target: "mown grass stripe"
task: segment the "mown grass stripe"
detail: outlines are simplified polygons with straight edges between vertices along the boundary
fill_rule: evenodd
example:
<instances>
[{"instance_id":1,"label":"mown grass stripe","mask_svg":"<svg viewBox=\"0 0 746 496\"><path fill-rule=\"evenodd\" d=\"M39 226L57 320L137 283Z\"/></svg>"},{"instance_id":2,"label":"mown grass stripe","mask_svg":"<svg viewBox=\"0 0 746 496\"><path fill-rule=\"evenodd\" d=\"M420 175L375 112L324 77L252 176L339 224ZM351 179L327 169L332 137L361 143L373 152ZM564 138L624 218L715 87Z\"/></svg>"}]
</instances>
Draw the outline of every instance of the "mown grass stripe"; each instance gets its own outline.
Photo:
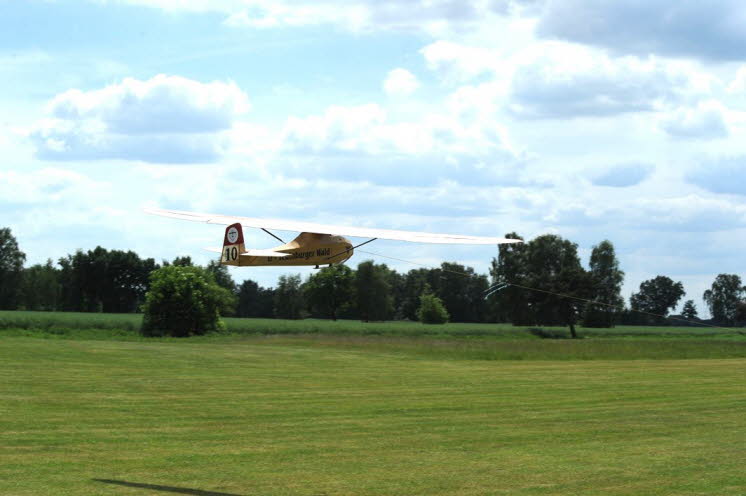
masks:
<instances>
[{"instance_id":1,"label":"mown grass stripe","mask_svg":"<svg viewBox=\"0 0 746 496\"><path fill-rule=\"evenodd\" d=\"M2 337L0 341L0 494L148 494L142 488L106 485L100 479L246 495L521 494L742 494L746 479L742 467L746 459L746 390L743 386L745 359L541 361L493 361L453 359L371 347L368 341L340 346L333 340L243 338L228 342L51 340Z\"/></svg>"}]
</instances>

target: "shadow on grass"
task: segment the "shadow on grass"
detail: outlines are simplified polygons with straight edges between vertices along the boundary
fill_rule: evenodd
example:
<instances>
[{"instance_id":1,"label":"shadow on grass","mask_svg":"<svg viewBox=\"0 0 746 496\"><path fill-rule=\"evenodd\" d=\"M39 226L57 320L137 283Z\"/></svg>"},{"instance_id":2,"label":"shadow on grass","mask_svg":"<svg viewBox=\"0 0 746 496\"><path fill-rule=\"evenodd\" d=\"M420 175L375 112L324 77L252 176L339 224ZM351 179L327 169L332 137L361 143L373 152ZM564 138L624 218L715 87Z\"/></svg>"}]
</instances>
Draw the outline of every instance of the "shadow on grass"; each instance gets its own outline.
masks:
<instances>
[{"instance_id":1,"label":"shadow on grass","mask_svg":"<svg viewBox=\"0 0 746 496\"><path fill-rule=\"evenodd\" d=\"M567 339L571 338L570 334L564 330L559 330L539 328L531 328L527 331L533 335L543 339Z\"/></svg>"},{"instance_id":2,"label":"shadow on grass","mask_svg":"<svg viewBox=\"0 0 746 496\"><path fill-rule=\"evenodd\" d=\"M91 479L94 481L103 483L150 490L197 496L243 496L236 494L201 490L197 489L176 487L170 486L143 483L139 483L119 480L101 479Z\"/></svg>"}]
</instances>

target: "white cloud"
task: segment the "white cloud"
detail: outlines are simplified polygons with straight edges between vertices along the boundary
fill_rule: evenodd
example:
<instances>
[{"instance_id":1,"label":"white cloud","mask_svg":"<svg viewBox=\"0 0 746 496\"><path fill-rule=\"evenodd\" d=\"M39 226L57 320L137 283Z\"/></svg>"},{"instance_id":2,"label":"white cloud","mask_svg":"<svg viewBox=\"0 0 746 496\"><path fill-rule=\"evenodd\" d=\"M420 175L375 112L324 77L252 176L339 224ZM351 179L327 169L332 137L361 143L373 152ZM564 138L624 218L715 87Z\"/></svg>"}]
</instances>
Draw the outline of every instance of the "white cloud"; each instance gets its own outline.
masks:
<instances>
[{"instance_id":1,"label":"white cloud","mask_svg":"<svg viewBox=\"0 0 746 496\"><path fill-rule=\"evenodd\" d=\"M522 15L538 15L546 0L491 0L488 5L492 11L505 15L521 16Z\"/></svg>"},{"instance_id":2,"label":"white cloud","mask_svg":"<svg viewBox=\"0 0 746 496\"><path fill-rule=\"evenodd\" d=\"M720 81L691 62L674 61L653 57L641 58L633 56L612 57L600 50L564 42L531 42L511 52L484 46L471 46L442 40L426 46L420 51L428 68L434 71L448 84L472 82L472 86L461 86L453 95L462 107L468 101L473 101L472 109L483 114L485 107L504 106L515 118L540 118L595 117L616 115L624 113L668 110L675 106L694 105L700 100L710 97Z\"/></svg>"},{"instance_id":3,"label":"white cloud","mask_svg":"<svg viewBox=\"0 0 746 496\"><path fill-rule=\"evenodd\" d=\"M628 187L637 185L648 177L654 171L655 167L653 164L645 163L629 163L616 165L599 173L594 173L591 179L592 183L599 186L620 187Z\"/></svg>"},{"instance_id":4,"label":"white cloud","mask_svg":"<svg viewBox=\"0 0 746 496\"><path fill-rule=\"evenodd\" d=\"M396 96L407 96L411 94L419 88L420 84L416 77L410 72L402 68L398 68L389 72L383 84L384 91L389 95Z\"/></svg>"},{"instance_id":5,"label":"white cloud","mask_svg":"<svg viewBox=\"0 0 746 496\"><path fill-rule=\"evenodd\" d=\"M690 183L701 187L713 193L720 193L741 195L746 197L746 155L735 156L703 159L699 166L686 174L686 180Z\"/></svg>"},{"instance_id":6,"label":"white cloud","mask_svg":"<svg viewBox=\"0 0 746 496\"><path fill-rule=\"evenodd\" d=\"M718 101L711 101L700 102L694 107L683 107L670 112L660 120L659 125L670 136L681 139L712 139L728 137L728 129L724 117L725 108Z\"/></svg>"},{"instance_id":7,"label":"white cloud","mask_svg":"<svg viewBox=\"0 0 746 496\"><path fill-rule=\"evenodd\" d=\"M103 198L107 196L110 191L109 184L93 180L82 174L73 171L57 168L46 167L29 172L20 172L12 170L0 171L0 205L4 211L22 207L26 209L30 207L42 205L47 206L80 202L83 198L96 197Z\"/></svg>"},{"instance_id":8,"label":"white cloud","mask_svg":"<svg viewBox=\"0 0 746 496\"><path fill-rule=\"evenodd\" d=\"M283 141L287 150L304 153L334 150L338 151L353 150L364 148L370 150L376 145L373 129L383 123L386 119L386 114L382 107L376 104L368 104L354 107L330 106L323 115L317 115L304 118L290 117L285 126Z\"/></svg>"},{"instance_id":9,"label":"white cloud","mask_svg":"<svg viewBox=\"0 0 746 496\"><path fill-rule=\"evenodd\" d=\"M132 135L111 133L93 123L79 123L55 119L47 119L38 123L29 135L30 140L36 151L36 155L39 159L57 161L86 160L102 160L107 159L143 161L153 163L206 163L215 162L224 154L226 137L214 134L171 134L167 133Z\"/></svg>"},{"instance_id":10,"label":"white cloud","mask_svg":"<svg viewBox=\"0 0 746 496\"><path fill-rule=\"evenodd\" d=\"M420 52L423 56L429 69L438 73L448 82L461 82L470 80L485 74L497 72L501 61L499 55L496 51L481 47L468 46L444 40L440 40L424 47Z\"/></svg>"},{"instance_id":11,"label":"white cloud","mask_svg":"<svg viewBox=\"0 0 746 496\"><path fill-rule=\"evenodd\" d=\"M666 232L714 232L746 228L746 206L735 202L693 194L667 198L640 197L635 199L634 208L619 202L610 203L603 205L590 203L585 199L578 199L572 202L558 201L549 207L543 219L545 223L575 229L593 226L595 230L603 230L602 226L618 232L625 230L638 233L645 231Z\"/></svg>"},{"instance_id":12,"label":"white cloud","mask_svg":"<svg viewBox=\"0 0 746 496\"><path fill-rule=\"evenodd\" d=\"M728 92L732 94L742 95L746 94L746 65L744 65L739 68L735 77L728 87Z\"/></svg>"},{"instance_id":13,"label":"white cloud","mask_svg":"<svg viewBox=\"0 0 746 496\"><path fill-rule=\"evenodd\" d=\"M640 59L636 57L611 58L601 52L576 45L552 42L535 45L523 53L512 77L509 109L515 116L527 118L548 118L582 116L606 116L629 112L654 111L675 103L701 98L710 92L710 80L687 64L668 62L654 58Z\"/></svg>"},{"instance_id":14,"label":"white cloud","mask_svg":"<svg viewBox=\"0 0 746 496\"><path fill-rule=\"evenodd\" d=\"M374 103L353 107L330 106L324 113L303 118L289 117L277 146L264 157L264 168L268 173L281 174L286 177L319 178L387 185L431 186L443 181L466 184L514 184L522 180L520 172L524 159L508 142L506 130L494 123L461 123L457 117L444 114L428 114L415 121L393 121L382 107Z\"/></svg>"},{"instance_id":15,"label":"white cloud","mask_svg":"<svg viewBox=\"0 0 746 496\"><path fill-rule=\"evenodd\" d=\"M120 83L111 85L99 90L85 92L73 89L56 96L49 105L49 113L58 118L71 121L94 120L102 123L108 131L123 134L178 133L211 132L229 128L234 119L249 110L248 97L233 83L218 82L203 83L185 78L160 74L146 81L127 78Z\"/></svg>"},{"instance_id":16,"label":"white cloud","mask_svg":"<svg viewBox=\"0 0 746 496\"><path fill-rule=\"evenodd\" d=\"M286 3L278 1L254 1L239 9L229 9L229 14L225 22L226 26L236 27L269 28L288 26L296 26L330 24L338 24L354 30L360 30L369 20L369 13L365 7L358 5L349 5L345 8L328 3Z\"/></svg>"},{"instance_id":17,"label":"white cloud","mask_svg":"<svg viewBox=\"0 0 746 496\"><path fill-rule=\"evenodd\" d=\"M474 122L480 122L488 124L494 121L502 107L506 92L504 85L498 82L489 82L476 85L471 85L461 86L447 97L446 102L446 106L450 112L459 117L461 121L465 123Z\"/></svg>"},{"instance_id":18,"label":"white cloud","mask_svg":"<svg viewBox=\"0 0 746 496\"><path fill-rule=\"evenodd\" d=\"M268 28L290 26L312 26L332 24L351 31L392 30L423 31L433 33L455 30L464 30L482 22L494 12L504 12L505 8L492 8L489 2L453 0L415 0L404 2L396 0L321 0L317 1L299 0L226 0L183 2L171 0L120 0L128 3L172 11L181 10L193 12L216 12L226 14L226 25L237 27ZM528 2L511 2L517 6L511 10L522 10L521 4Z\"/></svg>"},{"instance_id":19,"label":"white cloud","mask_svg":"<svg viewBox=\"0 0 746 496\"><path fill-rule=\"evenodd\" d=\"M680 197L660 199L644 199L639 202L639 209L632 218L638 219L638 225L651 229L662 231L710 232L742 228L746 227L746 205L716 198L710 198L694 194Z\"/></svg>"},{"instance_id":20,"label":"white cloud","mask_svg":"<svg viewBox=\"0 0 746 496\"><path fill-rule=\"evenodd\" d=\"M635 1L603 0L549 0L541 15L537 31L540 36L560 39L607 48L617 53L648 55L652 53L674 56L689 56L715 60L744 60L746 52L746 4L739 0L713 0L706 2L699 0L678 0L674 2L663 0Z\"/></svg>"},{"instance_id":21,"label":"white cloud","mask_svg":"<svg viewBox=\"0 0 746 496\"><path fill-rule=\"evenodd\" d=\"M72 89L57 96L49 103L48 112L52 117L38 122L28 134L40 158L51 160L85 160L108 159L140 160L148 162L169 163L212 162L223 154L224 138L220 133L231 128L237 117L249 110L248 97L233 83L214 82L204 83L176 76L159 75L145 81L128 78L99 90L87 91Z\"/></svg>"}]
</instances>

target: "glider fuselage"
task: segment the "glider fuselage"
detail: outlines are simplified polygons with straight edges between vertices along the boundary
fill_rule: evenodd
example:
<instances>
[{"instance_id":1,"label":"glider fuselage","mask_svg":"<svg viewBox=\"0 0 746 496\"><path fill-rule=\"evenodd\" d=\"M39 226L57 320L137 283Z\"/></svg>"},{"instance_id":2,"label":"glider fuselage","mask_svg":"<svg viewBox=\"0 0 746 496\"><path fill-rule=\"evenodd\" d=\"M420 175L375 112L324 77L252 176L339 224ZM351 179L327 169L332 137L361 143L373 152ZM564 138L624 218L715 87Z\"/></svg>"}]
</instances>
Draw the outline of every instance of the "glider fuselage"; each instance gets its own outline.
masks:
<instances>
[{"instance_id":1,"label":"glider fuselage","mask_svg":"<svg viewBox=\"0 0 746 496\"><path fill-rule=\"evenodd\" d=\"M289 254L285 257L261 256L255 256L248 254L240 254L237 266L311 266L343 263L353 255L352 243L343 236L303 232L289 243L273 248L272 251Z\"/></svg>"}]
</instances>

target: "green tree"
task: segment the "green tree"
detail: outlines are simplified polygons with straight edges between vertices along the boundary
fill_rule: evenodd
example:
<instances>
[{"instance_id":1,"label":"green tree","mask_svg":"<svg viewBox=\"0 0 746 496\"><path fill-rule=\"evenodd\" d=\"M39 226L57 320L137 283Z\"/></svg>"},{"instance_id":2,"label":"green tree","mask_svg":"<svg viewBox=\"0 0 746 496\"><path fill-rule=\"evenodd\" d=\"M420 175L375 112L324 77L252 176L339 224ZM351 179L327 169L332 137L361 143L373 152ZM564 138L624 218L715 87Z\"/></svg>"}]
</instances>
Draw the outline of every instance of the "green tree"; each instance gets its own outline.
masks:
<instances>
[{"instance_id":1,"label":"green tree","mask_svg":"<svg viewBox=\"0 0 746 496\"><path fill-rule=\"evenodd\" d=\"M274 289L260 287L256 282L246 279L240 286L238 290L238 302L236 312L236 316L240 317L271 318L274 316Z\"/></svg>"},{"instance_id":2,"label":"green tree","mask_svg":"<svg viewBox=\"0 0 746 496\"><path fill-rule=\"evenodd\" d=\"M300 274L287 276L283 275L279 278L277 287L274 294L274 313L276 317L286 319L299 319L303 317L303 311L305 304L301 287L301 279Z\"/></svg>"},{"instance_id":3,"label":"green tree","mask_svg":"<svg viewBox=\"0 0 746 496\"><path fill-rule=\"evenodd\" d=\"M698 317L698 313L695 305L693 300L687 300L684 304L682 311L682 317L688 320L696 320Z\"/></svg>"},{"instance_id":4,"label":"green tree","mask_svg":"<svg viewBox=\"0 0 746 496\"><path fill-rule=\"evenodd\" d=\"M61 289L61 294L58 309L65 311L85 311L84 304L81 276L81 272L77 266L79 258L84 254L79 250L73 255L68 255L59 259L58 264L60 268L59 278Z\"/></svg>"},{"instance_id":5,"label":"green tree","mask_svg":"<svg viewBox=\"0 0 746 496\"><path fill-rule=\"evenodd\" d=\"M633 293L630 298L631 311L644 312L643 322L651 322L659 325L665 323L665 317L671 309L675 308L682 297L686 294L684 290L682 282L675 282L667 276L658 276L653 279L643 281L640 285L638 293Z\"/></svg>"},{"instance_id":6,"label":"green tree","mask_svg":"<svg viewBox=\"0 0 746 496\"><path fill-rule=\"evenodd\" d=\"M383 321L391 318L393 314L393 299L388 279L388 267L376 264L372 261L364 261L358 265L355 280L355 287L357 298L357 306L360 318L364 321Z\"/></svg>"},{"instance_id":7,"label":"green tree","mask_svg":"<svg viewBox=\"0 0 746 496\"><path fill-rule=\"evenodd\" d=\"M226 265L223 265L218 261L213 260L208 263L206 270L213 275L216 283L222 287L232 292L236 292L237 286L235 282L230 274Z\"/></svg>"},{"instance_id":8,"label":"green tree","mask_svg":"<svg viewBox=\"0 0 746 496\"><path fill-rule=\"evenodd\" d=\"M429 286L426 285L420 298L420 305L417 312L419 321L426 324L445 324L449 319L449 314L440 298L433 294Z\"/></svg>"},{"instance_id":9,"label":"green tree","mask_svg":"<svg viewBox=\"0 0 746 496\"><path fill-rule=\"evenodd\" d=\"M107 250L98 246L93 250L86 252L80 251L59 260L60 270L60 283L62 287L62 309L70 311L124 313L135 312L141 306L149 286L149 274L158 267L152 258L142 259L133 251Z\"/></svg>"},{"instance_id":10,"label":"green tree","mask_svg":"<svg viewBox=\"0 0 746 496\"><path fill-rule=\"evenodd\" d=\"M181 266L194 266L194 264L190 256L178 256L173 260L172 265Z\"/></svg>"},{"instance_id":11,"label":"green tree","mask_svg":"<svg viewBox=\"0 0 746 496\"><path fill-rule=\"evenodd\" d=\"M419 320L417 312L420 305L420 298L426 285L428 285L428 280L430 275L431 269L422 268L420 269L412 269L403 277L402 294L397 312L402 318L414 321Z\"/></svg>"},{"instance_id":12,"label":"green tree","mask_svg":"<svg viewBox=\"0 0 746 496\"><path fill-rule=\"evenodd\" d=\"M527 248L527 243L515 243L511 244L501 244L498 248L498 258L493 258L490 271L493 284L521 284L527 276L526 258ZM503 322L511 322L515 325L530 325L534 323L528 305L528 301L525 296L525 290L512 286L508 286L491 297L488 301L492 320ZM512 232L504 236L510 239L523 239L519 234Z\"/></svg>"},{"instance_id":13,"label":"green tree","mask_svg":"<svg viewBox=\"0 0 746 496\"><path fill-rule=\"evenodd\" d=\"M17 308L21 282L23 265L26 259L26 255L21 251L15 238L12 234L10 228L0 228L0 310L13 310Z\"/></svg>"},{"instance_id":14,"label":"green tree","mask_svg":"<svg viewBox=\"0 0 746 496\"><path fill-rule=\"evenodd\" d=\"M380 264L381 269L383 272L387 283L389 287L389 294L391 295L392 309L391 318L400 320L404 318L402 312L402 305L405 298L405 279L404 275L398 273L394 270L390 268L385 264ZM350 314L357 318L357 308L354 304Z\"/></svg>"},{"instance_id":15,"label":"green tree","mask_svg":"<svg viewBox=\"0 0 746 496\"><path fill-rule=\"evenodd\" d=\"M23 274L21 286L20 307L26 310L43 311L55 311L59 308L62 289L59 281L60 275L60 271L54 267L51 258L44 265L40 264L36 264L23 270Z\"/></svg>"},{"instance_id":16,"label":"green tree","mask_svg":"<svg viewBox=\"0 0 746 496\"><path fill-rule=\"evenodd\" d=\"M737 306L736 312L736 316L737 322L738 322L743 325L746 321L746 300L742 300Z\"/></svg>"},{"instance_id":17,"label":"green tree","mask_svg":"<svg viewBox=\"0 0 746 496\"><path fill-rule=\"evenodd\" d=\"M542 235L526 244L524 263L525 273L521 285L531 289L524 290L523 294L528 303L529 314L535 325L567 325L573 338L577 337L575 326L585 306L583 299L588 299L591 293L591 282L589 274L582 268L577 252L577 245L556 235Z\"/></svg>"},{"instance_id":18,"label":"green tree","mask_svg":"<svg viewBox=\"0 0 746 496\"><path fill-rule=\"evenodd\" d=\"M590 277L592 288L591 299L600 304L587 304L585 311L583 321L585 327L613 327L625 302L621 294L621 290L624 278L624 272L619 269L619 263L616 257L613 244L609 240L605 240L593 247L590 259Z\"/></svg>"},{"instance_id":19,"label":"green tree","mask_svg":"<svg viewBox=\"0 0 746 496\"><path fill-rule=\"evenodd\" d=\"M219 263L219 261L210 261L206 267L207 272L211 274L217 284L230 292L231 294L236 295L237 291L237 285L228 271L228 267ZM236 312L237 297L225 300L223 307L221 309L221 315L228 316L233 316Z\"/></svg>"},{"instance_id":20,"label":"green tree","mask_svg":"<svg viewBox=\"0 0 746 496\"><path fill-rule=\"evenodd\" d=\"M136 312L142 304L149 286L150 274L157 266L153 258L142 259L133 251L112 250L107 253L103 249L103 259L101 263L105 275L100 292L103 312L122 313Z\"/></svg>"},{"instance_id":21,"label":"green tree","mask_svg":"<svg viewBox=\"0 0 746 496\"><path fill-rule=\"evenodd\" d=\"M489 285L486 276L477 274L472 267L468 267L455 263L444 262L439 269L434 269L434 274L437 278L438 283L435 293L442 301L450 316L450 320L454 322L480 322L484 320L486 308L483 295Z\"/></svg>"},{"instance_id":22,"label":"green tree","mask_svg":"<svg viewBox=\"0 0 746 496\"><path fill-rule=\"evenodd\" d=\"M326 317L336 320L341 312L345 312L354 302L354 288L355 274L347 265L339 264L320 269L317 273L311 275L304 285L304 293L306 301L313 315Z\"/></svg>"},{"instance_id":23,"label":"green tree","mask_svg":"<svg viewBox=\"0 0 746 496\"><path fill-rule=\"evenodd\" d=\"M185 337L224 330L224 325L220 319L220 309L224 299L232 297L230 292L216 284L211 274L199 267L194 267L173 265L154 270L151 275L150 286L143 308L144 315L141 333L146 336L162 336Z\"/></svg>"},{"instance_id":24,"label":"green tree","mask_svg":"<svg viewBox=\"0 0 746 496\"><path fill-rule=\"evenodd\" d=\"M741 279L738 275L732 274L718 274L710 289L704 291L703 298L709 308L712 317L714 321L722 325L733 326L737 321L736 315L739 302L746 297L746 286L743 286Z\"/></svg>"}]
</instances>

